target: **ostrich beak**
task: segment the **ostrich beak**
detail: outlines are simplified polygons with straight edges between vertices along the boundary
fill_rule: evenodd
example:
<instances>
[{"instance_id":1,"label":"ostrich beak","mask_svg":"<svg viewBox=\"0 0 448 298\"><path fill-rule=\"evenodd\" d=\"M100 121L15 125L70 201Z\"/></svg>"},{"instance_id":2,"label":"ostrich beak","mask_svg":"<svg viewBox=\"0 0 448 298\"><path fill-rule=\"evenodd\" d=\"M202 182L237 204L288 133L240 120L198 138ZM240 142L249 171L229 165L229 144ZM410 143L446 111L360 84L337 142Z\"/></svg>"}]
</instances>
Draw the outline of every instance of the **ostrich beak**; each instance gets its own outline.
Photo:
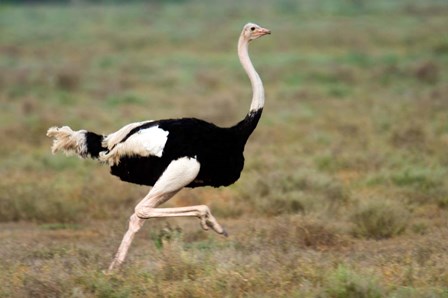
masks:
<instances>
[{"instance_id":1,"label":"ostrich beak","mask_svg":"<svg viewBox=\"0 0 448 298\"><path fill-rule=\"evenodd\" d=\"M258 28L255 33L256 37L260 37L268 34L271 34L271 31L269 29L263 28Z\"/></svg>"}]
</instances>

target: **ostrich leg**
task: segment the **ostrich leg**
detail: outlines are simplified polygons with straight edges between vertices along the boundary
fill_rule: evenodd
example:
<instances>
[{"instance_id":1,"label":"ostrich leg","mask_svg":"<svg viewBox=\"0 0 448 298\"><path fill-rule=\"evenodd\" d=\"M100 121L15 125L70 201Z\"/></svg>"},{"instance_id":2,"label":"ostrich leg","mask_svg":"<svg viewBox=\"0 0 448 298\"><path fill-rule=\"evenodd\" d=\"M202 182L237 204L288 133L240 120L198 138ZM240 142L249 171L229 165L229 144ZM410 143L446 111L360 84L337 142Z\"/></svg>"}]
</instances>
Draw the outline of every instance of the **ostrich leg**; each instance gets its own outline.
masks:
<instances>
[{"instance_id":1,"label":"ostrich leg","mask_svg":"<svg viewBox=\"0 0 448 298\"><path fill-rule=\"evenodd\" d=\"M189 158L182 158L171 162L165 171L148 194L135 208L135 212L130 218L129 227L122 240L114 259L108 269L108 273L112 272L123 263L135 234L140 230L144 223L145 219L167 217L198 217L203 229L207 230L211 228L219 234L227 236L226 232L213 216L207 206L203 205L174 208L155 208L171 198L181 189L192 181L197 175L201 166L195 159Z\"/></svg>"}]
</instances>

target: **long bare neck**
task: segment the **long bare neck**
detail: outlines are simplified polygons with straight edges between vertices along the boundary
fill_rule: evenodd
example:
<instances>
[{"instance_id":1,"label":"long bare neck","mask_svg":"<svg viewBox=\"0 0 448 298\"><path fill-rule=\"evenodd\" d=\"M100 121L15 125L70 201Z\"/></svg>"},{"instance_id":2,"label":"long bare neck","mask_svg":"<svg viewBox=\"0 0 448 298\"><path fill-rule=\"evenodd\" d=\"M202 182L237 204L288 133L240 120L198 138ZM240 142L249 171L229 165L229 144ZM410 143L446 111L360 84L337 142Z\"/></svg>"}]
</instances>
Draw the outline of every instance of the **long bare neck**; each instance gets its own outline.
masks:
<instances>
[{"instance_id":1,"label":"long bare neck","mask_svg":"<svg viewBox=\"0 0 448 298\"><path fill-rule=\"evenodd\" d=\"M248 41L241 35L238 42L238 54L240 61L250 80L252 87L253 94L250 108L250 112L254 112L259 110L263 108L265 99L264 95L264 91L263 84L250 59L248 52Z\"/></svg>"},{"instance_id":2,"label":"long bare neck","mask_svg":"<svg viewBox=\"0 0 448 298\"><path fill-rule=\"evenodd\" d=\"M238 43L238 54L240 61L250 80L252 86L253 94L252 100L249 112L244 119L231 128L239 136L238 140L243 149L249 137L252 133L256 127L261 116L263 110L264 102L264 90L262 82L251 61L248 54L248 41L241 36Z\"/></svg>"}]
</instances>

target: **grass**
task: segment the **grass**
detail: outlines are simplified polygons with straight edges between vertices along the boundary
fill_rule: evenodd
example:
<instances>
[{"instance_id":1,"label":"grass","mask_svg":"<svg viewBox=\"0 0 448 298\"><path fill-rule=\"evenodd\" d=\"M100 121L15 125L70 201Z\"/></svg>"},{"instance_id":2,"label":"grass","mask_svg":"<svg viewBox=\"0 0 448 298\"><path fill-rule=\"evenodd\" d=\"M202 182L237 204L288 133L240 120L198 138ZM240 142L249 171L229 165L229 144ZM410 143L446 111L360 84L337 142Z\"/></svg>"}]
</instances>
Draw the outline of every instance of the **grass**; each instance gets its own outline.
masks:
<instances>
[{"instance_id":1,"label":"grass","mask_svg":"<svg viewBox=\"0 0 448 298\"><path fill-rule=\"evenodd\" d=\"M386 200L377 199L363 205L358 211L353 213L352 220L355 225L353 232L355 236L357 236L378 239L394 237L403 233L408 225L409 216L408 212L401 204L391 203Z\"/></svg>"},{"instance_id":2,"label":"grass","mask_svg":"<svg viewBox=\"0 0 448 298\"><path fill-rule=\"evenodd\" d=\"M326 281L326 294L328 294L323 296L342 298L349 297L359 297L378 298L383 297L384 293L380 286L377 285L375 280L368 276L360 276L356 273L342 266L338 266L337 269L330 273Z\"/></svg>"},{"instance_id":3,"label":"grass","mask_svg":"<svg viewBox=\"0 0 448 298\"><path fill-rule=\"evenodd\" d=\"M448 195L446 146L448 141L448 66L447 5L439 1L307 1L252 1L205 4L193 0L130 5L0 5L0 186L0 297L9 297L341 297L448 297L448 273L446 265ZM267 97L265 112L246 149L246 166L238 183L227 188L183 190L167 206L207 204L230 234L228 240L201 230L196 219L151 220L136 237L123 271L111 276L103 275L125 231L129 214L149 189L120 182L94 161L51 155L45 129L56 124L108 133L131 121L186 116L200 117L220 125L232 125L244 116L250 104L250 85L236 58L235 42L242 25L249 20L270 28L273 34L251 45L251 56L265 84Z\"/></svg>"}]
</instances>

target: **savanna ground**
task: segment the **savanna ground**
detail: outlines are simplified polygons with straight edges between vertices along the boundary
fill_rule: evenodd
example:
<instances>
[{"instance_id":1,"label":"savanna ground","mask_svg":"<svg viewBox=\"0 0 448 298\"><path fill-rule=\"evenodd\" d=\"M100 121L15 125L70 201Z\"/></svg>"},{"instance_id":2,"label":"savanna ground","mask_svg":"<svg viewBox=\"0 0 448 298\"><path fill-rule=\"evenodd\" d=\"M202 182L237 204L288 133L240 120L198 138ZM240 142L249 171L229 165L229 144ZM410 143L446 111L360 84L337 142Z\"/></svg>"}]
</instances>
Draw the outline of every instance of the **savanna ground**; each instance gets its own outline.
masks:
<instances>
[{"instance_id":1,"label":"savanna ground","mask_svg":"<svg viewBox=\"0 0 448 298\"><path fill-rule=\"evenodd\" d=\"M196 1L192 0L128 5L88 5L0 6L0 297L411 297L448 297L448 4L443 1L287 1ZM239 182L231 187L218 189L206 188L183 191L166 206L181 206L206 203L231 235L228 239L200 229L197 219L150 220L137 235L123 269L112 276L103 275L127 227L127 220L137 202L145 195L149 188L122 183L94 161L50 154L51 141L44 135L49 126L64 124L108 134L127 123L147 119L189 116L200 117L224 126L243 118L250 104L251 86L236 57L236 42L242 26L251 20L271 29L273 34L251 44L251 56L265 84L267 99L265 112L246 149L246 167Z\"/></svg>"}]
</instances>

